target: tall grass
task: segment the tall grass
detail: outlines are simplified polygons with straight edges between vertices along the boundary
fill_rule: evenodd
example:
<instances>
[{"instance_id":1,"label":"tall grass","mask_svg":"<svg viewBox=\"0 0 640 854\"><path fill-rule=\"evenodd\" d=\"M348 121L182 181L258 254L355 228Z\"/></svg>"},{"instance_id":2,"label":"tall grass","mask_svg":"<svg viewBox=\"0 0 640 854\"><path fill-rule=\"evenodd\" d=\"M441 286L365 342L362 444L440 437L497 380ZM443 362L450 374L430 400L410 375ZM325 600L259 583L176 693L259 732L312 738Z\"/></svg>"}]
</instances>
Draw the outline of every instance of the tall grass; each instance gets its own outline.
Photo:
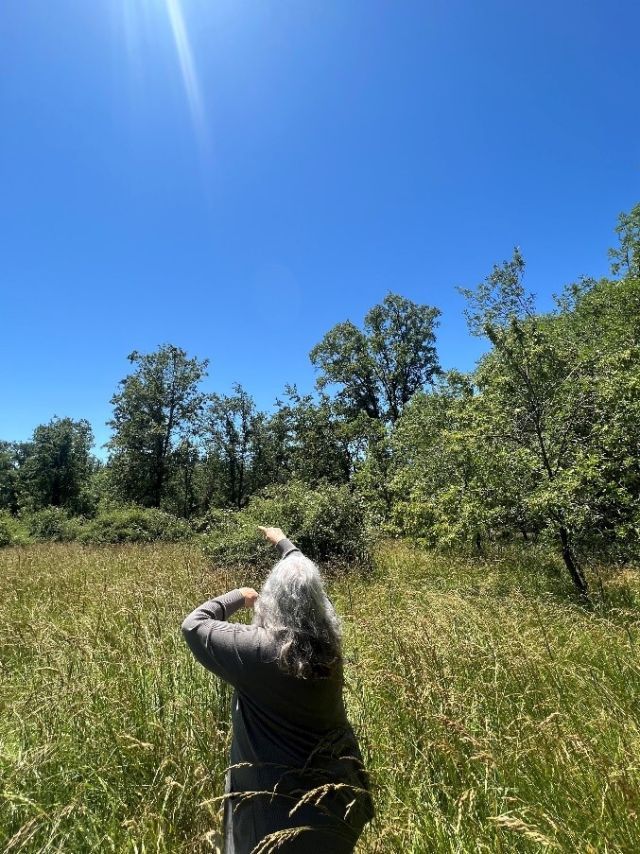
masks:
<instances>
[{"instance_id":1,"label":"tall grass","mask_svg":"<svg viewBox=\"0 0 640 854\"><path fill-rule=\"evenodd\" d=\"M398 545L380 550L373 575L330 578L329 593L344 619L348 710L373 780L378 814L361 839L361 852L635 852L640 850L640 670L635 576L602 580L606 599L588 610L573 600L559 568L536 553L508 553L484 563L426 554ZM183 616L204 599L242 583L259 585L260 578L210 570L194 545L93 548L60 544L0 551L0 849L9 852L205 852L220 846L220 804L229 743L229 689L195 662L183 642L179 627Z\"/></svg>"}]
</instances>

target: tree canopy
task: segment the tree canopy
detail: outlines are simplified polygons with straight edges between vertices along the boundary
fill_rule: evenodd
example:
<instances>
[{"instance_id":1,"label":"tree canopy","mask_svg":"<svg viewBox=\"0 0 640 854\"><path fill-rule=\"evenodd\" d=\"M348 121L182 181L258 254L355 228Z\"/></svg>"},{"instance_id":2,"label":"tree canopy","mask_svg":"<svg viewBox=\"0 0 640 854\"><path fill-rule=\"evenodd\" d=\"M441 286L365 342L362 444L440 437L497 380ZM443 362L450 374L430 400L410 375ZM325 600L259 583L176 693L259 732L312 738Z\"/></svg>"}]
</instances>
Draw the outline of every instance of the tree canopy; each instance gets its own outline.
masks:
<instances>
[{"instance_id":1,"label":"tree canopy","mask_svg":"<svg viewBox=\"0 0 640 854\"><path fill-rule=\"evenodd\" d=\"M198 385L205 374L208 361L189 358L184 350L172 345L162 345L155 353L144 354L134 351L127 357L136 370L120 382L119 389L112 398L113 416L109 423L114 432L108 446L111 452L111 468L120 493L128 500L136 501L147 506L160 507L175 463L175 453L177 444L192 433L196 419L202 408L205 399Z\"/></svg>"},{"instance_id":2,"label":"tree canopy","mask_svg":"<svg viewBox=\"0 0 640 854\"><path fill-rule=\"evenodd\" d=\"M340 386L336 396L349 417L362 412L375 419L394 423L414 393L431 383L439 368L435 344L435 329L440 312L437 308L418 304L397 294L389 293L381 304L374 306L365 316L363 329L359 329L350 320L335 325L312 350L310 356L312 363L319 371L318 388L323 389L335 385Z\"/></svg>"}]
</instances>

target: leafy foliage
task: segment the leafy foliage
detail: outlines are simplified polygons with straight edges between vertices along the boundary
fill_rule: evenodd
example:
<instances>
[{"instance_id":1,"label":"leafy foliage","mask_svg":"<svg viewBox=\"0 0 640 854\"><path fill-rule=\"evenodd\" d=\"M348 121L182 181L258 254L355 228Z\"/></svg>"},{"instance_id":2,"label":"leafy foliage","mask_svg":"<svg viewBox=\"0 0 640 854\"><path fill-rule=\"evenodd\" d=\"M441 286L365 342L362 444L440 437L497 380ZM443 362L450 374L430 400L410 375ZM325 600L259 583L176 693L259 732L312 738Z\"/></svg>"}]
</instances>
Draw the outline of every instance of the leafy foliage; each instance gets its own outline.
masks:
<instances>
[{"instance_id":1,"label":"leafy foliage","mask_svg":"<svg viewBox=\"0 0 640 854\"><path fill-rule=\"evenodd\" d=\"M75 421L70 418L54 418L47 424L38 426L34 431L32 441L21 449L23 456L19 462L18 495L21 506L28 510L36 510L50 506L64 508L71 513L83 513L89 509L90 501L86 487L91 475L97 467L97 461L92 457L93 433L89 422L85 420Z\"/></svg>"},{"instance_id":2,"label":"leafy foliage","mask_svg":"<svg viewBox=\"0 0 640 854\"><path fill-rule=\"evenodd\" d=\"M245 505L250 494L255 491L255 482L260 472L259 460L263 436L262 429L264 418L262 414L257 412L253 398L236 382L232 395L210 394L202 419L203 431L210 461L212 456L218 463L213 470L217 476L216 481L217 503L239 509Z\"/></svg>"},{"instance_id":3,"label":"leafy foliage","mask_svg":"<svg viewBox=\"0 0 640 854\"><path fill-rule=\"evenodd\" d=\"M36 541L69 542L77 538L82 530L82 523L80 519L72 517L62 508L50 506L26 515L24 521L30 537Z\"/></svg>"},{"instance_id":4,"label":"leafy foliage","mask_svg":"<svg viewBox=\"0 0 640 854\"><path fill-rule=\"evenodd\" d=\"M366 530L364 508L360 500L345 486L324 485L312 490L303 482L293 481L289 484L272 486L253 497L246 508L239 512L217 511L209 516L208 532L204 538L205 553L215 566L230 566L242 564L266 566L274 562L274 547L263 540L256 526L276 524L314 561L336 563L356 561L360 563L368 563L370 555L370 537Z\"/></svg>"},{"instance_id":5,"label":"leafy foliage","mask_svg":"<svg viewBox=\"0 0 640 854\"><path fill-rule=\"evenodd\" d=\"M335 325L312 350L310 356L312 363L321 372L317 386L322 389L334 384L341 386L336 396L350 417L363 412L371 418L395 422L414 393L430 383L439 370L434 331L440 311L428 305L419 305L400 295L389 293L381 304L375 306L366 314L363 331L349 321Z\"/></svg>"},{"instance_id":6,"label":"leafy foliage","mask_svg":"<svg viewBox=\"0 0 640 854\"><path fill-rule=\"evenodd\" d=\"M111 400L114 407L113 417L109 423L115 433L108 444L112 452L111 463L112 475L124 500L137 502L147 506L160 507L176 462L176 445L189 436L205 399L197 387L205 372L207 362L187 357L186 351L172 345L164 345L151 354L130 353L128 359L137 369L120 382L120 389Z\"/></svg>"},{"instance_id":7,"label":"leafy foliage","mask_svg":"<svg viewBox=\"0 0 640 854\"><path fill-rule=\"evenodd\" d=\"M19 472L21 443L14 443L6 441L0 441L0 508L15 514L19 508Z\"/></svg>"},{"instance_id":8,"label":"leafy foliage","mask_svg":"<svg viewBox=\"0 0 640 854\"><path fill-rule=\"evenodd\" d=\"M286 399L277 401L277 408L268 425L278 440L275 476L273 482L290 480L301 480L314 487L323 482L340 484L348 482L353 468L353 450L351 444L350 423L341 417L327 395L323 394L317 400L311 395L301 395L295 386L287 385L285 389Z\"/></svg>"},{"instance_id":9,"label":"leafy foliage","mask_svg":"<svg viewBox=\"0 0 640 854\"><path fill-rule=\"evenodd\" d=\"M429 395L416 396L397 424L392 439L395 463L392 485L394 496L391 528L432 544L488 540L513 535L556 540L575 586L584 593L587 586L581 564L587 554L623 558L638 555L640 494L640 357L640 280L630 278L620 281L583 281L558 299L558 312L536 315L522 285L523 262L518 256L495 271L475 292L467 292L471 305L469 320L473 330L484 332L494 346L468 378L455 377Z\"/></svg>"},{"instance_id":10,"label":"leafy foliage","mask_svg":"<svg viewBox=\"0 0 640 854\"><path fill-rule=\"evenodd\" d=\"M4 511L0 511L0 548L8 546L23 545L29 541L29 535L23 523L13 515Z\"/></svg>"},{"instance_id":11,"label":"leafy foliage","mask_svg":"<svg viewBox=\"0 0 640 854\"><path fill-rule=\"evenodd\" d=\"M135 506L124 506L101 514L86 524L77 538L83 543L102 544L160 542L172 542L186 540L193 536L193 532L188 522L158 509Z\"/></svg>"},{"instance_id":12,"label":"leafy foliage","mask_svg":"<svg viewBox=\"0 0 640 854\"><path fill-rule=\"evenodd\" d=\"M618 224L615 230L619 239L619 246L609 250L609 256L611 260L611 270L614 276L619 274L636 278L640 277L640 203L634 206L630 212L623 212L619 215Z\"/></svg>"}]
</instances>

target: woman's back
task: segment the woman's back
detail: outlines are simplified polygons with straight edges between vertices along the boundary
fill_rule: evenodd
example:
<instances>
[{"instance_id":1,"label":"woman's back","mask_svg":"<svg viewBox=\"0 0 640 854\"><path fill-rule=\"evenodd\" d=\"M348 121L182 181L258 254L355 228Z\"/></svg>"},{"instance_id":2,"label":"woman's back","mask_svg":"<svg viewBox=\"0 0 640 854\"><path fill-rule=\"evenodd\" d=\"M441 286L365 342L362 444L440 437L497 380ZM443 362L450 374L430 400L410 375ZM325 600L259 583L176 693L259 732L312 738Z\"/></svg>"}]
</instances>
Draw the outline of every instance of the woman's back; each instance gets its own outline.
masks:
<instances>
[{"instance_id":1,"label":"woman's back","mask_svg":"<svg viewBox=\"0 0 640 854\"><path fill-rule=\"evenodd\" d=\"M320 802L330 815L315 807L297 810L296 820L292 822L289 812L304 794L319 787L340 782L343 786L368 789L368 779L364 771L359 744L346 716L342 691L343 683L342 666L339 662L330 678L301 679L283 672L273 655L274 648L263 631L257 630L255 658L245 671L248 678L233 692L232 703L233 736L231 751L231 769L227 784L229 792L280 792L278 797L256 795L254 803L242 802L236 806L233 822L236 840L257 840L280 829L310 825L327 833L326 851L352 850L354 837L359 833L361 825L372 817L371 805L365 802L351 815L351 823L343 820L348 803L354 799L355 789L346 788L338 792L327 792ZM324 851L316 833L312 848L303 832L298 843L289 842L283 851L295 851L294 844L305 845L306 854Z\"/></svg>"},{"instance_id":2,"label":"woman's back","mask_svg":"<svg viewBox=\"0 0 640 854\"><path fill-rule=\"evenodd\" d=\"M206 602L185 619L181 629L197 660L233 686L232 705L233 732L229 770L226 781L226 854L248 854L270 834L288 831L287 841L278 850L311 854L338 854L352 851L364 824L374 816L373 804L358 742L347 718L343 697L342 654L302 659L307 677L301 678L296 643L308 650L308 636L289 632L287 638L292 656L284 657L281 635L258 614L252 625L230 623L226 619L244 604L243 587Z\"/></svg>"},{"instance_id":3,"label":"woman's back","mask_svg":"<svg viewBox=\"0 0 640 854\"><path fill-rule=\"evenodd\" d=\"M328 731L346 725L347 720L343 697L343 670L341 661L337 661L330 675L322 678L299 678L283 671L277 659L277 644L263 628L251 626L242 634L255 643L254 654L244 654L244 672L242 680L238 687L243 701L257 718L267 726L275 727L288 737L279 743L279 747L294 758L304 758L318 738ZM238 651L239 658L243 657L243 652Z\"/></svg>"}]
</instances>

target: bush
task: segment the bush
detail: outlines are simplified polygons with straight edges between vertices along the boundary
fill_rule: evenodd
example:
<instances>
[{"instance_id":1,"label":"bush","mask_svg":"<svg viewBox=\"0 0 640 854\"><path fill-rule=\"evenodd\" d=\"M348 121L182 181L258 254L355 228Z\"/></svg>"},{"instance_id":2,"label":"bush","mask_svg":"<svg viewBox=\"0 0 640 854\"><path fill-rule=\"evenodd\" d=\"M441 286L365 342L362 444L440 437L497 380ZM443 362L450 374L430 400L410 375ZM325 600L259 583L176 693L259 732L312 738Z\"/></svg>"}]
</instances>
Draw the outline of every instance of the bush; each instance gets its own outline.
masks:
<instances>
[{"instance_id":1,"label":"bush","mask_svg":"<svg viewBox=\"0 0 640 854\"><path fill-rule=\"evenodd\" d=\"M4 512L0 512L0 547L26 544L29 540L28 532L20 520L8 513Z\"/></svg>"},{"instance_id":2,"label":"bush","mask_svg":"<svg viewBox=\"0 0 640 854\"><path fill-rule=\"evenodd\" d=\"M173 542L189 539L194 533L187 522L161 510L132 506L124 506L104 512L85 524L78 537L81 542L89 544L139 543L160 541Z\"/></svg>"},{"instance_id":3,"label":"bush","mask_svg":"<svg viewBox=\"0 0 640 854\"><path fill-rule=\"evenodd\" d=\"M246 508L240 511L211 511L206 520L206 532L203 537L205 555L218 566L248 564L267 566L274 562L274 549L257 530L257 525L278 526L312 560L323 563L354 562L367 565L370 560L370 538L366 529L364 505L346 486L325 485L312 489L298 480L288 484L270 486L252 498Z\"/></svg>"},{"instance_id":4,"label":"bush","mask_svg":"<svg viewBox=\"0 0 640 854\"><path fill-rule=\"evenodd\" d=\"M50 506L26 515L24 519L28 532L32 539L36 541L45 541L68 542L76 539L82 527L82 520L78 518L73 518L62 508Z\"/></svg>"}]
</instances>

